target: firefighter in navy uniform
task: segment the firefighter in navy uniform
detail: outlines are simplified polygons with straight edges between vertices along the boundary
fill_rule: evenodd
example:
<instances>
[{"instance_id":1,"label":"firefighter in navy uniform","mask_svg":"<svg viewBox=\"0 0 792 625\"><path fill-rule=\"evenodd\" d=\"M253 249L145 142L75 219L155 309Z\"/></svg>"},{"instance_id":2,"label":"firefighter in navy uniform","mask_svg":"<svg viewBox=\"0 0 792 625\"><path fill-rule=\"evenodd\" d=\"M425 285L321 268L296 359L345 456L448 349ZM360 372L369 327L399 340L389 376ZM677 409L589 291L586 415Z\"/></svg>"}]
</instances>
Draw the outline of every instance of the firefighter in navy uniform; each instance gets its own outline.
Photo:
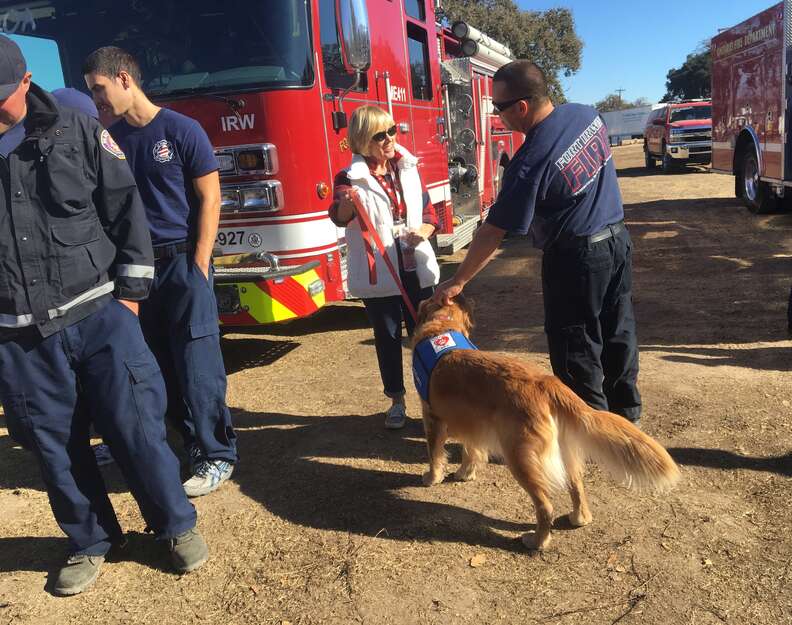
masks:
<instances>
[{"instance_id":1,"label":"firefighter in navy uniform","mask_svg":"<svg viewBox=\"0 0 792 625\"><path fill-rule=\"evenodd\" d=\"M83 65L84 78L102 115L121 117L108 129L127 157L144 204L154 248L155 274L149 298L141 307L140 319L145 337L156 357L166 382L169 418L180 430L189 459L191 476L183 485L188 497L199 497L213 492L230 478L238 458L235 433L226 399L227 379L220 345L218 309L213 289L212 253L218 229L221 199L219 165L209 138L198 122L175 111L157 106L149 100L141 88L142 78L140 67L134 57L118 47L103 47L90 54Z\"/></svg>"},{"instance_id":2,"label":"firefighter in navy uniform","mask_svg":"<svg viewBox=\"0 0 792 625\"><path fill-rule=\"evenodd\" d=\"M52 582L53 593L75 595L94 583L109 546L124 539L90 446L89 429L91 422L110 447L149 528L170 548L174 565L182 573L196 568L208 559L206 544L195 528L197 515L181 487L178 462L165 441L165 388L157 363L146 345L136 314L138 302L147 296L153 279L153 253L142 203L123 153L96 120L58 105L51 95L33 83L20 50L12 40L0 35L0 312L0 395L10 436L37 457L54 516L69 540L69 557Z\"/></svg>"},{"instance_id":3,"label":"firefighter in navy uniform","mask_svg":"<svg viewBox=\"0 0 792 625\"><path fill-rule=\"evenodd\" d=\"M637 385L639 359L636 326L632 302L632 243L625 224L623 205L604 124L594 108L571 103L554 106L548 95L546 79L540 68L527 60L517 60L500 67L493 77L493 108L507 128L524 133L525 140L505 170L502 188L453 278L439 285L433 299L443 303L456 296L489 261L507 232L529 235L534 247L543 249L542 274L546 334L553 373L594 409L609 410L638 425L643 404Z\"/></svg>"}]
</instances>

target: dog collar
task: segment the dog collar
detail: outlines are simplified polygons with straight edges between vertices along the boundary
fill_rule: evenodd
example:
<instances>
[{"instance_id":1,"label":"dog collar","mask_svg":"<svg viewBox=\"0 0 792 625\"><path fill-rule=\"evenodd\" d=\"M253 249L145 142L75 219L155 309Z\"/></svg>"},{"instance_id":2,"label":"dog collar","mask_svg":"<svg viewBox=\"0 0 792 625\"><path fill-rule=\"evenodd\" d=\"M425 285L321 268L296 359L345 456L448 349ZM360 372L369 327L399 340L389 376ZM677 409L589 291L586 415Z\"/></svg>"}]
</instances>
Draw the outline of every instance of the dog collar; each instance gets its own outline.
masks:
<instances>
[{"instance_id":1,"label":"dog collar","mask_svg":"<svg viewBox=\"0 0 792 625\"><path fill-rule=\"evenodd\" d=\"M463 334L456 331L448 331L433 337L423 339L417 343L413 351L413 376L416 389L423 400L429 403L429 387L432 373L436 365L442 357L453 351L461 349L475 350L478 348Z\"/></svg>"}]
</instances>

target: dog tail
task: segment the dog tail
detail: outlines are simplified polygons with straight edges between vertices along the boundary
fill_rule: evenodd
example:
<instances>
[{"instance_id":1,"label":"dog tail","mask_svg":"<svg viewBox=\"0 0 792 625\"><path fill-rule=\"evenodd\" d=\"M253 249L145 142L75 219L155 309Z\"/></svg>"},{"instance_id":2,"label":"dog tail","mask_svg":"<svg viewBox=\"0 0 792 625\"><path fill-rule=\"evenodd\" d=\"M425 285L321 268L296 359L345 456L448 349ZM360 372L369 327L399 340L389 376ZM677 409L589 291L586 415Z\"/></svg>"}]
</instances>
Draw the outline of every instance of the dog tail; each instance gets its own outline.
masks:
<instances>
[{"instance_id":1,"label":"dog tail","mask_svg":"<svg viewBox=\"0 0 792 625\"><path fill-rule=\"evenodd\" d=\"M592 459L614 478L630 487L664 490L674 485L680 476L679 468L669 454L659 443L621 416L605 411L593 410L558 378L552 377L548 379L547 391L551 402L550 409L559 421L561 445L572 453Z\"/></svg>"}]
</instances>

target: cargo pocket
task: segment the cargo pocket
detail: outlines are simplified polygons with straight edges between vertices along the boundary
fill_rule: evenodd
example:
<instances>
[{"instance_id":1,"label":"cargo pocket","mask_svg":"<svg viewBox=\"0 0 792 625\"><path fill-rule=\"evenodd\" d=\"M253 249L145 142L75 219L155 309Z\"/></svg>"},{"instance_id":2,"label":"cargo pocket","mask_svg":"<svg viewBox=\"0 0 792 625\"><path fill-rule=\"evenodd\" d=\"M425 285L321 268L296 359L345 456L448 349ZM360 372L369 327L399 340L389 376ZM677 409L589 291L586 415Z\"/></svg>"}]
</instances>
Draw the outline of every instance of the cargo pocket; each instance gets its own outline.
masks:
<instances>
[{"instance_id":1,"label":"cargo pocket","mask_svg":"<svg viewBox=\"0 0 792 625\"><path fill-rule=\"evenodd\" d=\"M551 363L554 374L568 384L573 380L584 381L592 377L595 371L601 369L594 352L592 344L586 334L585 325L573 325L556 329L548 332L548 340Z\"/></svg>"},{"instance_id":2,"label":"cargo pocket","mask_svg":"<svg viewBox=\"0 0 792 625\"><path fill-rule=\"evenodd\" d=\"M193 339L197 339L202 338L216 334L219 334L219 326L217 322L211 322L207 323L190 323L190 337Z\"/></svg>"},{"instance_id":3,"label":"cargo pocket","mask_svg":"<svg viewBox=\"0 0 792 625\"><path fill-rule=\"evenodd\" d=\"M32 425L28 415L26 399L24 394L13 394L3 398L3 406L7 428L11 439L26 449L31 450L33 447L33 442Z\"/></svg>"},{"instance_id":4,"label":"cargo pocket","mask_svg":"<svg viewBox=\"0 0 792 625\"><path fill-rule=\"evenodd\" d=\"M128 372L132 395L143 433L147 441L152 441L165 438L164 417L166 406L166 392L159 365L151 352L148 350L125 361L125 366Z\"/></svg>"},{"instance_id":5,"label":"cargo pocket","mask_svg":"<svg viewBox=\"0 0 792 625\"><path fill-rule=\"evenodd\" d=\"M55 245L61 282L61 288L63 295L70 297L75 296L98 284L101 273L90 253L89 247L100 243L100 227L97 220L85 220L65 221L51 226L51 235Z\"/></svg>"}]
</instances>

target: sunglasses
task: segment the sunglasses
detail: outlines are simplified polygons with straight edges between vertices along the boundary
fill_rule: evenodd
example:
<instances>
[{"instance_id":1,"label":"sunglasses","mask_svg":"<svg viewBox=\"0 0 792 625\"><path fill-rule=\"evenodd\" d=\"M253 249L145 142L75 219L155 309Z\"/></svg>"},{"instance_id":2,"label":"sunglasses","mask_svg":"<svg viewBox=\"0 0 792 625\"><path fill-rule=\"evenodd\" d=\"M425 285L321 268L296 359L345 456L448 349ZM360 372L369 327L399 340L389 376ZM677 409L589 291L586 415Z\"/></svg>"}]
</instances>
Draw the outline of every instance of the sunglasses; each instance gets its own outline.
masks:
<instances>
[{"instance_id":1,"label":"sunglasses","mask_svg":"<svg viewBox=\"0 0 792 625\"><path fill-rule=\"evenodd\" d=\"M528 98L522 97L503 102L492 102L493 110L495 113L499 113L503 112L518 102L522 100L526 100Z\"/></svg>"},{"instance_id":2,"label":"sunglasses","mask_svg":"<svg viewBox=\"0 0 792 625\"><path fill-rule=\"evenodd\" d=\"M386 138L386 136L393 137L396 135L397 131L396 125L394 125L387 129L388 130L381 131L372 135L372 140L379 143L384 142Z\"/></svg>"}]
</instances>

